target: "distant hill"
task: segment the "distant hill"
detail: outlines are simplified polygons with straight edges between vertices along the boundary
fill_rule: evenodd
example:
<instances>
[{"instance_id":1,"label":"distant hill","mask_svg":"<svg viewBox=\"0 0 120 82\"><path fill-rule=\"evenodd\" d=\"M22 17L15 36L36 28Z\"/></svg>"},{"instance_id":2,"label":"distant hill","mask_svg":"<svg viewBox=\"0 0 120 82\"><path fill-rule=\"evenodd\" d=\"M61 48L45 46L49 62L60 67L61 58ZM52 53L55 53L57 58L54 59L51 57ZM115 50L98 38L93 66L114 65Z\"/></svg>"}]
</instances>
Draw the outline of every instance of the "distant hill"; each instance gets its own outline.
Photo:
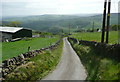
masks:
<instances>
[{"instance_id":1,"label":"distant hill","mask_svg":"<svg viewBox=\"0 0 120 82\"><path fill-rule=\"evenodd\" d=\"M32 16L16 17L7 17L3 18L2 22L3 24L3 25L8 23L12 21L17 21L21 23L21 26L28 28L32 28L31 29L43 31L56 32L60 31L62 28L64 31L68 31L69 25L72 31L73 30L74 30L82 28L86 29L90 28L88 29L92 28L93 20L95 23L95 28L101 28L102 22L102 15L100 14L98 15L85 15L87 16L83 15L42 15ZM117 13L112 13L111 16L111 24L117 24L118 22L118 17Z\"/></svg>"}]
</instances>

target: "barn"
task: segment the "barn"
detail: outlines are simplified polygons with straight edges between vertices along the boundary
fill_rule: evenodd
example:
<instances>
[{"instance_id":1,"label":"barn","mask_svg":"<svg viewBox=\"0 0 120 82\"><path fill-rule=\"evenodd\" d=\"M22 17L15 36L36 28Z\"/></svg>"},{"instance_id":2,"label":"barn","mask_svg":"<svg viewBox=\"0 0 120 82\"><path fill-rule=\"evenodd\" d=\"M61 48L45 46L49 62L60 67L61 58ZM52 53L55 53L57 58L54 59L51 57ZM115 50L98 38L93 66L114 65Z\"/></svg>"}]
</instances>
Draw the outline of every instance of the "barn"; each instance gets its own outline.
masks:
<instances>
[{"instance_id":1,"label":"barn","mask_svg":"<svg viewBox=\"0 0 120 82\"><path fill-rule=\"evenodd\" d=\"M0 33L1 41L9 41L13 39L27 37L32 37L32 30L23 28L24 27L0 27Z\"/></svg>"}]
</instances>

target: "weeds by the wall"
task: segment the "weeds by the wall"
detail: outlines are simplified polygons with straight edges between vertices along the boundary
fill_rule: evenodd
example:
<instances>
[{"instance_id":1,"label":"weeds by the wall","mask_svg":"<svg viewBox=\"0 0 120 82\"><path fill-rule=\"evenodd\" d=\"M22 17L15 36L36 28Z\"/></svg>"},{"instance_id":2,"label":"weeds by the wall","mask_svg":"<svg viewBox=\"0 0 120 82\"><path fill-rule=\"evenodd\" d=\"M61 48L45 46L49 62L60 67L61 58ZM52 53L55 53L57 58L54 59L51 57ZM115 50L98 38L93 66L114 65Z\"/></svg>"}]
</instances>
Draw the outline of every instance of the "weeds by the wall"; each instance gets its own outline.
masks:
<instances>
[{"instance_id":1,"label":"weeds by the wall","mask_svg":"<svg viewBox=\"0 0 120 82\"><path fill-rule=\"evenodd\" d=\"M113 59L115 58L112 58L106 57L106 54L97 53L93 47L87 46L80 44L82 45L75 44L71 39L70 41L74 49L77 53L81 60L84 66L85 66L88 73L87 81L88 80L120 80L120 62L115 60Z\"/></svg>"},{"instance_id":2,"label":"weeds by the wall","mask_svg":"<svg viewBox=\"0 0 120 82\"><path fill-rule=\"evenodd\" d=\"M27 64L23 65L22 65L18 67L11 73L6 76L5 80L39 80L41 79L46 75L52 70L53 70L58 63L60 59L62 50L63 43L61 42L57 49L55 49L51 51L50 50L46 51L42 54L38 55L35 57L31 58Z\"/></svg>"}]
</instances>

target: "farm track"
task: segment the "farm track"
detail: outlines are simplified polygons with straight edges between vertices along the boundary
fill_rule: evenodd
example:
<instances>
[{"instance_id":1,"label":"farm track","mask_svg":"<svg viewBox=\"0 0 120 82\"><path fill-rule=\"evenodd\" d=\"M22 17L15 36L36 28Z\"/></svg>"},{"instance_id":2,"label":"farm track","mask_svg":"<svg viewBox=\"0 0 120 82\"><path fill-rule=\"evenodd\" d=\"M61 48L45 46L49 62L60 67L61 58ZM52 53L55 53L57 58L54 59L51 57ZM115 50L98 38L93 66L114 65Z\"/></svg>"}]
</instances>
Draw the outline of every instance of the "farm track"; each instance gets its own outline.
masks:
<instances>
[{"instance_id":1,"label":"farm track","mask_svg":"<svg viewBox=\"0 0 120 82\"><path fill-rule=\"evenodd\" d=\"M45 77L41 80L85 80L87 76L86 72L79 58L76 53L71 46L67 39L68 38L65 38L63 39L64 43L63 51L61 59L58 65L54 71L50 73Z\"/></svg>"}]
</instances>

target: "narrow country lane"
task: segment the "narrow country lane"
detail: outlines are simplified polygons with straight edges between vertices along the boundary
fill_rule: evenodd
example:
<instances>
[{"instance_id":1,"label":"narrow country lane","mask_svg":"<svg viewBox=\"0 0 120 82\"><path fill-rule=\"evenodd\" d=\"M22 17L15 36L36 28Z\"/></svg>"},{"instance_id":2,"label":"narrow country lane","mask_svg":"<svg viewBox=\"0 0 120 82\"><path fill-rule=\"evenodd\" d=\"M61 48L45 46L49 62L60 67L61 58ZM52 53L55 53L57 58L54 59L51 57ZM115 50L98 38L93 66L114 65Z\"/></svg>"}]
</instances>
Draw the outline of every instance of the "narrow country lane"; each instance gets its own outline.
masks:
<instances>
[{"instance_id":1,"label":"narrow country lane","mask_svg":"<svg viewBox=\"0 0 120 82\"><path fill-rule=\"evenodd\" d=\"M63 51L61 59L58 65L55 70L42 79L43 80L85 80L87 76L86 72L79 58L76 53L71 46L67 39L68 38L65 38L63 39L64 43Z\"/></svg>"}]
</instances>

